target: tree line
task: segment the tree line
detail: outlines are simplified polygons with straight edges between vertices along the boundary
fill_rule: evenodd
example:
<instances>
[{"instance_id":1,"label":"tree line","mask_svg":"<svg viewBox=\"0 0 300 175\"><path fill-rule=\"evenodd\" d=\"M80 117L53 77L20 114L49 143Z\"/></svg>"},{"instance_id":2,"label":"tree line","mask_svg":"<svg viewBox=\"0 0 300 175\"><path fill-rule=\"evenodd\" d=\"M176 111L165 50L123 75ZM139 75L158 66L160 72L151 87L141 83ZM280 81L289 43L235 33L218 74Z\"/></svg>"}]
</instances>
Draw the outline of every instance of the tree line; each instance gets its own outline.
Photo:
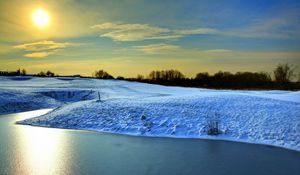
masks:
<instances>
[{"instance_id":1,"label":"tree line","mask_svg":"<svg viewBox=\"0 0 300 175\"><path fill-rule=\"evenodd\" d=\"M292 65L284 64L280 64L273 70L274 78L273 80L270 73L264 72L239 72L235 73L220 71L212 75L207 72L203 72L197 73L194 78L187 78L184 74L177 70L172 69L170 70L161 70L151 71L147 77L139 75L135 78L125 78L120 76L116 79L123 80L136 81L148 83L167 85L193 87L218 88L241 89L289 89L291 90L296 89L300 89L300 73L298 82L292 82L291 80L294 75L294 69ZM105 79L114 79L114 77L108 73L103 70L95 71L94 75L96 78Z\"/></svg>"},{"instance_id":2,"label":"tree line","mask_svg":"<svg viewBox=\"0 0 300 175\"><path fill-rule=\"evenodd\" d=\"M28 75L26 69L19 69L21 68L17 69L16 71L0 71L0 76L24 76ZM45 72L44 71L40 71L40 72L36 74L32 74L32 76L45 77L50 77L59 76L59 75L52 72L52 71L49 70Z\"/></svg>"},{"instance_id":3,"label":"tree line","mask_svg":"<svg viewBox=\"0 0 300 175\"><path fill-rule=\"evenodd\" d=\"M233 73L225 71L220 71L212 75L207 72L203 72L197 73L194 78L190 78L186 77L183 73L177 70L172 69L168 70L159 70L151 71L147 77L139 75L135 78L126 78L119 76L116 78L107 72L103 70L97 70L93 72L92 77L99 79L115 79L132 81L136 81L148 83L167 85L178 86L194 87L217 88L242 89L300 89L300 73L299 76L298 82L292 82L291 79L295 76L294 71L295 70L293 66L288 64L280 64L273 70L274 78L272 79L270 74L266 72L241 72ZM9 72L7 71L0 71L0 76L15 76L26 75L26 70L20 68L16 71ZM45 72L43 71L36 74L33 74L33 76L45 77L49 77L60 76L49 70ZM77 75L81 77L83 76Z\"/></svg>"},{"instance_id":4,"label":"tree line","mask_svg":"<svg viewBox=\"0 0 300 175\"><path fill-rule=\"evenodd\" d=\"M15 71L0 71L0 76L17 76L26 75L26 70L24 69L21 70L20 68Z\"/></svg>"}]
</instances>

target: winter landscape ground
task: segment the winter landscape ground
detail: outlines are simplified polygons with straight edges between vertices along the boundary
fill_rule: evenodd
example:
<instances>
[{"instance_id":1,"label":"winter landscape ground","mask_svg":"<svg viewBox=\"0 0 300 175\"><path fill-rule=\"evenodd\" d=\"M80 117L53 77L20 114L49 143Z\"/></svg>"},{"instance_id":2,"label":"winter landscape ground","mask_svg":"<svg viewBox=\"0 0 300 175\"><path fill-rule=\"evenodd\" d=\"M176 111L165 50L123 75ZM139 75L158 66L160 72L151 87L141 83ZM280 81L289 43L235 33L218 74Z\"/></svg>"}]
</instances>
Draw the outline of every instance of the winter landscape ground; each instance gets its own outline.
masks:
<instances>
[{"instance_id":1,"label":"winter landscape ground","mask_svg":"<svg viewBox=\"0 0 300 175\"><path fill-rule=\"evenodd\" d=\"M167 137L194 138L218 139L272 145L300 151L300 91L280 91L218 90L194 88L171 87L116 80L101 80L85 78L56 77L52 78L40 78L27 76L25 77L0 77L0 114L5 114L44 108L51 108L55 109L46 115L17 122L17 124L22 124L58 128L66 128L88 130L136 135ZM220 135L208 135L209 126L212 121L218 123Z\"/></svg>"}]
</instances>

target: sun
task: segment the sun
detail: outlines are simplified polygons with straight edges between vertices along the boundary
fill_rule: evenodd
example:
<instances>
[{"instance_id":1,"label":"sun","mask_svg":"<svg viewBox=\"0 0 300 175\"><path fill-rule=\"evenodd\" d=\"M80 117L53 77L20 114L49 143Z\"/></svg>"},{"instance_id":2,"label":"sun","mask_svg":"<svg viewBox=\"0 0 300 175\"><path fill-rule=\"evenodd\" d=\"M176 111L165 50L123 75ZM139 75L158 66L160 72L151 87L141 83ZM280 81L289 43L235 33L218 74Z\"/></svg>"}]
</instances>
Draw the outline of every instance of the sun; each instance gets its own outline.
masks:
<instances>
[{"instance_id":1,"label":"sun","mask_svg":"<svg viewBox=\"0 0 300 175\"><path fill-rule=\"evenodd\" d=\"M36 25L40 28L44 28L49 25L49 17L48 13L44 10L43 9L39 9L35 11L34 11L32 15L32 19L35 25Z\"/></svg>"}]
</instances>

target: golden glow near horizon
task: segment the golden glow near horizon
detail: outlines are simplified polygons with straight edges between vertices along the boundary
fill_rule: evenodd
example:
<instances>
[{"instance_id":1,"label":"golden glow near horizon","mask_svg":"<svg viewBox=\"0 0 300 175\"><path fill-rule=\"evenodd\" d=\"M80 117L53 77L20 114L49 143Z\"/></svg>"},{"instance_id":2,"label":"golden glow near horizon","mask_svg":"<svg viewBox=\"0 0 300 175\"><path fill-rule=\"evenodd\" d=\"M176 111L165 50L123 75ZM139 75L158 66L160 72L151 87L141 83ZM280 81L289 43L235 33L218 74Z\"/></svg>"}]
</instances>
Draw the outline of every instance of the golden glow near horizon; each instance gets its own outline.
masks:
<instances>
[{"instance_id":1,"label":"golden glow near horizon","mask_svg":"<svg viewBox=\"0 0 300 175\"><path fill-rule=\"evenodd\" d=\"M44 28L49 25L49 23L50 19L48 14L45 10L41 9L37 9L39 10L34 11L32 15L32 20L36 26L38 26L40 28Z\"/></svg>"}]
</instances>

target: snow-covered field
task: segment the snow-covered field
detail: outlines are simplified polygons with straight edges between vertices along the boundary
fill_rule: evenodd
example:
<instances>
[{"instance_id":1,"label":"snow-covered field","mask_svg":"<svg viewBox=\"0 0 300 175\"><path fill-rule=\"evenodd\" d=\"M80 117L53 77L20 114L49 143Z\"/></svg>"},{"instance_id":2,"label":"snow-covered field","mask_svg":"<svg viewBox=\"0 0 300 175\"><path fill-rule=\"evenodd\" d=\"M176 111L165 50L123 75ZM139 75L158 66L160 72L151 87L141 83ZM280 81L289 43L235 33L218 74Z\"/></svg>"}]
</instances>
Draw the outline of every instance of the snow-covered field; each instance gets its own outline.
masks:
<instances>
[{"instance_id":1,"label":"snow-covered field","mask_svg":"<svg viewBox=\"0 0 300 175\"><path fill-rule=\"evenodd\" d=\"M43 108L56 108L46 115L17 122L16 123L50 127L80 129L136 135L196 138L220 139L274 145L300 151L300 92L282 91L252 91L230 90L215 90L191 88L171 87L115 80L102 80L77 78L0 77L0 114L19 112ZM217 121L222 132L219 136L212 136L207 134L209 124L213 121ZM101 97L98 101L98 91Z\"/></svg>"}]
</instances>

